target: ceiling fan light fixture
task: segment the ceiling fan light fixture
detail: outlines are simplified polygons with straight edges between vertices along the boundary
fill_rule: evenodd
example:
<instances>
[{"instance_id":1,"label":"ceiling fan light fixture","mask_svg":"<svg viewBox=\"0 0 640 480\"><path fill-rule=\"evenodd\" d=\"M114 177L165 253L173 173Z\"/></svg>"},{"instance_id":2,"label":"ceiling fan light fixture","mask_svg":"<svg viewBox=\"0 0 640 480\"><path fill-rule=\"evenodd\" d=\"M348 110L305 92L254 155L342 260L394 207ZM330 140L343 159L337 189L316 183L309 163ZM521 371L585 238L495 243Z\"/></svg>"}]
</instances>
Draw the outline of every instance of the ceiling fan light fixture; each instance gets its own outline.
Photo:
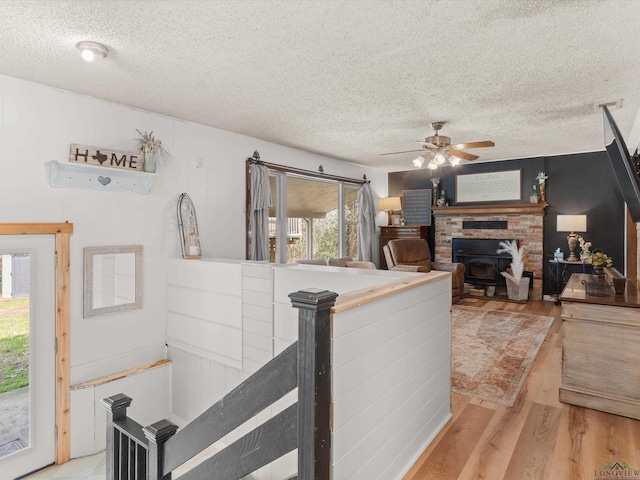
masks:
<instances>
[{"instance_id":1,"label":"ceiling fan light fixture","mask_svg":"<svg viewBox=\"0 0 640 480\"><path fill-rule=\"evenodd\" d=\"M445 163L446 159L445 155L441 152L439 152L435 155L434 160L438 165L442 165Z\"/></svg>"},{"instance_id":2,"label":"ceiling fan light fixture","mask_svg":"<svg viewBox=\"0 0 640 480\"><path fill-rule=\"evenodd\" d=\"M421 168L425 161L425 158L422 156L420 156L413 160L413 165L417 168Z\"/></svg>"},{"instance_id":3,"label":"ceiling fan light fixture","mask_svg":"<svg viewBox=\"0 0 640 480\"><path fill-rule=\"evenodd\" d=\"M109 50L106 46L96 42L88 41L82 41L77 44L77 48L80 50L82 57L85 61L91 62L96 58L106 58L109 52Z\"/></svg>"},{"instance_id":4,"label":"ceiling fan light fixture","mask_svg":"<svg viewBox=\"0 0 640 480\"><path fill-rule=\"evenodd\" d=\"M443 165L448 164L454 167L458 165L462 160L471 161L478 159L479 156L468 153L464 151L465 149L491 147L495 146L494 142L489 140L476 142L452 144L449 136L439 135L439 131L446 122L433 122L431 125L435 134L420 141L415 142L423 145L420 150L407 150L380 154L380 155L403 154L415 152L422 152L422 155L412 161L413 165L420 169L426 161L428 168L434 170Z\"/></svg>"}]
</instances>

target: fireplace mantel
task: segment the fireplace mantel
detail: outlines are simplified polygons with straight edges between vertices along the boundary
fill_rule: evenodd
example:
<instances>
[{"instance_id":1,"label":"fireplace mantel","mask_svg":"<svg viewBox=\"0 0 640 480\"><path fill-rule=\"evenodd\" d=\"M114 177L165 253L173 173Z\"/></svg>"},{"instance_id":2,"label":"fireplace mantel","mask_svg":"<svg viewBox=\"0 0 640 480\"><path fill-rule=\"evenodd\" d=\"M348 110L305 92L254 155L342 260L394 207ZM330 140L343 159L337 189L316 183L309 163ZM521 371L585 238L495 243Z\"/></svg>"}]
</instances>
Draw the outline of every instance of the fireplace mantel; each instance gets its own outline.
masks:
<instances>
[{"instance_id":1,"label":"fireplace mantel","mask_svg":"<svg viewBox=\"0 0 640 480\"><path fill-rule=\"evenodd\" d=\"M512 204L490 205L457 206L441 207L433 207L432 212L435 217L442 216L480 215L511 214L518 214L541 215L545 215L545 208L549 205L546 203L530 204Z\"/></svg>"}]
</instances>

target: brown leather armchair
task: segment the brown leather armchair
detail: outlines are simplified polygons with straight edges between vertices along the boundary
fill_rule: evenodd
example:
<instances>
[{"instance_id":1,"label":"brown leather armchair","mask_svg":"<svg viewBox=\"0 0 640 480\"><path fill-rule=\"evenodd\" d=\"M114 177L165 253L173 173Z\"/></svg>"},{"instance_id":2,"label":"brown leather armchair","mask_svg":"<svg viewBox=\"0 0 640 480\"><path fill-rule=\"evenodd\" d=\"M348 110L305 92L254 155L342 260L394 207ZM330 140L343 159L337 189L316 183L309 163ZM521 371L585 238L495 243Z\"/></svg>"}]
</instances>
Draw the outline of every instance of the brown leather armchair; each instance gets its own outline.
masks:
<instances>
[{"instance_id":1,"label":"brown leather armchair","mask_svg":"<svg viewBox=\"0 0 640 480\"><path fill-rule=\"evenodd\" d=\"M391 240L383 248L384 253L387 264L389 270L417 272L429 272L433 270L447 271L452 273L452 303L455 303L464 297L464 278L465 266L460 263L452 263L432 262L430 249L426 240L421 238L412 238L410 239L397 239Z\"/></svg>"}]
</instances>

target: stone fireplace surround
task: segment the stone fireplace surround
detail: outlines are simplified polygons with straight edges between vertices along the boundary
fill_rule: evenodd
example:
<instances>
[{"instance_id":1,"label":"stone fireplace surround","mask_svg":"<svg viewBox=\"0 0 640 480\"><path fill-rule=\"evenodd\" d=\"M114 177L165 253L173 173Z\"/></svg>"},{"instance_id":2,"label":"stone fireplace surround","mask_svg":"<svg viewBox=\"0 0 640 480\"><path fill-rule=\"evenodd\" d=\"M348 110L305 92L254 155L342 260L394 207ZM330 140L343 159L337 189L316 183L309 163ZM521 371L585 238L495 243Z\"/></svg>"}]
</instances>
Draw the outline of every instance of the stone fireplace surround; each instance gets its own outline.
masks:
<instances>
[{"instance_id":1,"label":"stone fireplace surround","mask_svg":"<svg viewBox=\"0 0 640 480\"><path fill-rule=\"evenodd\" d=\"M452 262L452 250L451 246L452 238L488 238L505 240L517 239L520 245L526 248L525 265L525 270L532 271L534 276L533 287L530 298L535 299L542 299L542 286L544 267L543 242L543 221L547 204L539 204L483 205L464 206L433 207L433 213L435 220L435 260L441 262ZM484 224L495 228L482 228ZM503 227L506 221L506 228Z\"/></svg>"}]
</instances>

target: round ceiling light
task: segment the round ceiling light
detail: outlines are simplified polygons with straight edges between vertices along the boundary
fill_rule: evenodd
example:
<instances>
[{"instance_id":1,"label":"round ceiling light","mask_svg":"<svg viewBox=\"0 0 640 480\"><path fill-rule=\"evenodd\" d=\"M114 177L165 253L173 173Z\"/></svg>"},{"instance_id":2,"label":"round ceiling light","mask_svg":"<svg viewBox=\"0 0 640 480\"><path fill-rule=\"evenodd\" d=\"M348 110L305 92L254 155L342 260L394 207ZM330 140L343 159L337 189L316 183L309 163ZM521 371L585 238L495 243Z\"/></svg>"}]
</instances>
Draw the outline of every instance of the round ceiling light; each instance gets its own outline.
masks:
<instances>
[{"instance_id":1,"label":"round ceiling light","mask_svg":"<svg viewBox=\"0 0 640 480\"><path fill-rule=\"evenodd\" d=\"M82 41L77 44L77 47L81 52L83 59L87 61L93 61L97 57L106 58L108 54L109 50L106 46L96 42L88 41Z\"/></svg>"}]
</instances>

